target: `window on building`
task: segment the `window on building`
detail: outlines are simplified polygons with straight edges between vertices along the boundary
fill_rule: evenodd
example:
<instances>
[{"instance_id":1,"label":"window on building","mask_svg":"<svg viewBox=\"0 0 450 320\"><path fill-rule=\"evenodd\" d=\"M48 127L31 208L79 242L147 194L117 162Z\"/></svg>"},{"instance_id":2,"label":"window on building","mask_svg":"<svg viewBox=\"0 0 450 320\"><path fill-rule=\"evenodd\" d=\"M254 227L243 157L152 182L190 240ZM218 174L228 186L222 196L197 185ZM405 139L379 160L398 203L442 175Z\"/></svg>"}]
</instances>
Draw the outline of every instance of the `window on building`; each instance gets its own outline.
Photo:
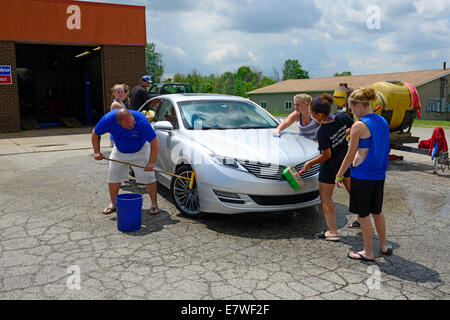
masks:
<instances>
[{"instance_id":1,"label":"window on building","mask_svg":"<svg viewBox=\"0 0 450 320\"><path fill-rule=\"evenodd\" d=\"M267 101L261 101L260 104L261 107L265 109L267 109Z\"/></svg>"},{"instance_id":2,"label":"window on building","mask_svg":"<svg viewBox=\"0 0 450 320\"><path fill-rule=\"evenodd\" d=\"M292 101L285 101L285 110L292 110Z\"/></svg>"}]
</instances>

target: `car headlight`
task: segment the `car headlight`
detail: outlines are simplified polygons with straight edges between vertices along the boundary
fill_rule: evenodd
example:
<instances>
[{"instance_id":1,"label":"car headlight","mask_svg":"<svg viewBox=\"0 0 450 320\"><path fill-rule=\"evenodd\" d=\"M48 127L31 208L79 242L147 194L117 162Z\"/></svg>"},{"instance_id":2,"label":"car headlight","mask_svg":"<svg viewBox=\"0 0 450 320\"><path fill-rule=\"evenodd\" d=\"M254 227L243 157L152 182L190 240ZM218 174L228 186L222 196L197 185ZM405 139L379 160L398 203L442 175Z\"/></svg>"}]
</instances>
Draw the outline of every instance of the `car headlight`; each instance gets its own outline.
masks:
<instances>
[{"instance_id":1,"label":"car headlight","mask_svg":"<svg viewBox=\"0 0 450 320\"><path fill-rule=\"evenodd\" d=\"M233 159L228 157L217 155L211 154L210 157L213 161L215 163L234 169L246 172L249 172L235 159Z\"/></svg>"}]
</instances>

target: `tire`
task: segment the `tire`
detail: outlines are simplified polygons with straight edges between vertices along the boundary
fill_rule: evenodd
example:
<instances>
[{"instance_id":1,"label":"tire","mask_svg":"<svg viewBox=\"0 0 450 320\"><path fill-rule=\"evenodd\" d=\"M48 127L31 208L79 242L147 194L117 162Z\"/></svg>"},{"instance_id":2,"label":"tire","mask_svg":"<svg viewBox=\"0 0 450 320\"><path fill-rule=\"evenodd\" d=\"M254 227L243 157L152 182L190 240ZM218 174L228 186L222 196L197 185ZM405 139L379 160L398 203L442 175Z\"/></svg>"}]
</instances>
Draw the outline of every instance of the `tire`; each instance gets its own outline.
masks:
<instances>
[{"instance_id":1,"label":"tire","mask_svg":"<svg viewBox=\"0 0 450 320\"><path fill-rule=\"evenodd\" d=\"M172 178L170 192L171 196L174 203L177 208L183 216L194 218L198 218L202 217L206 214L200 211L200 206L197 185L195 180L191 191L189 188L189 181L175 177ZM183 177L190 178L192 173L192 169L190 165L183 165L177 169L175 174Z\"/></svg>"}]
</instances>

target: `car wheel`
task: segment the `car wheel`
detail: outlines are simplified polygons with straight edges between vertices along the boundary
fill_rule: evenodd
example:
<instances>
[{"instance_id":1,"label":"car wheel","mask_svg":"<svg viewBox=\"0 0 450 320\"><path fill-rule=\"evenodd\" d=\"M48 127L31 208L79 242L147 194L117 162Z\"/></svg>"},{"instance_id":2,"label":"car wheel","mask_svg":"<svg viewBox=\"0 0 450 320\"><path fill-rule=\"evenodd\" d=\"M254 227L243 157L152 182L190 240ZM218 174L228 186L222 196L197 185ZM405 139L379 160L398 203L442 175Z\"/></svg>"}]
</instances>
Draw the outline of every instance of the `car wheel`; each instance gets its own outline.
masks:
<instances>
[{"instance_id":1,"label":"car wheel","mask_svg":"<svg viewBox=\"0 0 450 320\"><path fill-rule=\"evenodd\" d=\"M196 181L194 181L193 188L189 190L189 181L181 178L173 177L171 184L170 192L175 205L182 215L197 218L205 215L200 210L200 205L198 191ZM183 165L177 169L175 174L184 177L191 179L192 170L191 166L187 165Z\"/></svg>"}]
</instances>

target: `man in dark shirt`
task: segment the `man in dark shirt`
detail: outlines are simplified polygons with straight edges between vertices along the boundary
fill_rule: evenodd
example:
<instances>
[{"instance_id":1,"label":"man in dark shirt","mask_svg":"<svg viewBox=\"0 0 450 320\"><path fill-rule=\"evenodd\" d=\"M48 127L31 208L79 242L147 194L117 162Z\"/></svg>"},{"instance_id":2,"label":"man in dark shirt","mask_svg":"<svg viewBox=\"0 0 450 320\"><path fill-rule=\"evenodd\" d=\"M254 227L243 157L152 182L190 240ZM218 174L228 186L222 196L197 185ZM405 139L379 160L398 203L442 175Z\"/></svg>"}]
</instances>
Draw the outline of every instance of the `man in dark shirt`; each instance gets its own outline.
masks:
<instances>
[{"instance_id":1,"label":"man in dark shirt","mask_svg":"<svg viewBox=\"0 0 450 320\"><path fill-rule=\"evenodd\" d=\"M151 84L152 82L150 76L146 75L144 75L141 79L141 83L133 88L131 92L131 94L130 109L134 110L138 110L148 99L148 96L147 89Z\"/></svg>"}]
</instances>

